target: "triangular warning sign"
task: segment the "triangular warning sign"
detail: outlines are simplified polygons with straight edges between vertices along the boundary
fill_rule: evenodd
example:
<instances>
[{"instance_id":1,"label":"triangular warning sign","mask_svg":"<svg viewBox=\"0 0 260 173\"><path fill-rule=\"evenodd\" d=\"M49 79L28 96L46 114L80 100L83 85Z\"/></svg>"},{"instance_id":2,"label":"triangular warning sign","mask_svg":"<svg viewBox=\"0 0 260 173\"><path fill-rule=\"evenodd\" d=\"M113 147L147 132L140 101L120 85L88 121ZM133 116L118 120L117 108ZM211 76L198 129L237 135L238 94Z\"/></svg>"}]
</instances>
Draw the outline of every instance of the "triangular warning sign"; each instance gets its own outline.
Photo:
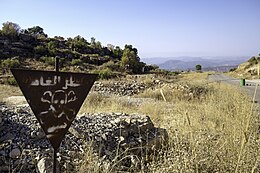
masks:
<instances>
[{"instance_id":1,"label":"triangular warning sign","mask_svg":"<svg viewBox=\"0 0 260 173\"><path fill-rule=\"evenodd\" d=\"M31 108L33 112L37 118L48 139L55 150L59 148L61 142L84 101L92 86L97 76L96 74L71 73L63 72L47 71L25 70L11 69L11 73L12 72L19 86Z\"/></svg>"}]
</instances>

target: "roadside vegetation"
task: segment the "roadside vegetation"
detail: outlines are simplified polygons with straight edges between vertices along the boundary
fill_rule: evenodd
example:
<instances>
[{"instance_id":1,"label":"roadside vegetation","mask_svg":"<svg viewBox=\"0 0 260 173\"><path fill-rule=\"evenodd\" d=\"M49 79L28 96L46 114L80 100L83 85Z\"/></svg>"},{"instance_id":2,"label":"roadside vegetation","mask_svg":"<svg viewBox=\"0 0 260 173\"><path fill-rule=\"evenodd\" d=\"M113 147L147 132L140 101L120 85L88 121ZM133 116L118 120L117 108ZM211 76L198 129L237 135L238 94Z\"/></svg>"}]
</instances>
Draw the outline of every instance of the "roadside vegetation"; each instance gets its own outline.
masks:
<instances>
[{"instance_id":1,"label":"roadside vegetation","mask_svg":"<svg viewBox=\"0 0 260 173\"><path fill-rule=\"evenodd\" d=\"M239 88L230 85L215 83L207 83L205 74L197 73L199 75L195 78L196 74L191 74L185 75L175 82L184 83L195 88L200 88L200 92L191 99L187 99L185 96L175 92L169 87L164 86L157 88L148 90L135 97L148 99L139 105L133 105L128 100L123 101L115 97L103 97L96 93L91 93L88 97L82 109L85 111L96 112L112 112L143 113L151 117L156 126L166 128L169 134L168 147L156 152L159 152L149 163L141 166L141 169L131 168L132 172L210 172L259 172L260 167L259 162L259 156L260 152L259 143L259 118L257 115L256 105L251 102L252 98L250 98ZM88 149L86 156L81 172L113 172L113 163L109 166L99 165L96 156ZM191 80L192 77L197 80ZM190 79L188 83L186 79ZM142 163L146 163L143 159Z\"/></svg>"}]
</instances>

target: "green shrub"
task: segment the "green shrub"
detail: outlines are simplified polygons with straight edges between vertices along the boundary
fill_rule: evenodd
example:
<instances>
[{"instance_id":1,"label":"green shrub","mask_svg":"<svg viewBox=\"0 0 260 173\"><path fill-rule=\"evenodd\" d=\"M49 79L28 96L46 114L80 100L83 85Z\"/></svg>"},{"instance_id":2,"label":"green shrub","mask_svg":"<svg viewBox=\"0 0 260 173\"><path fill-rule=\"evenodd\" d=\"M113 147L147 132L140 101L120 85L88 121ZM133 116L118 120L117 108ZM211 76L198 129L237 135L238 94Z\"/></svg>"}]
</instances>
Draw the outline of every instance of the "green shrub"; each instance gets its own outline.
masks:
<instances>
[{"instance_id":1,"label":"green shrub","mask_svg":"<svg viewBox=\"0 0 260 173\"><path fill-rule=\"evenodd\" d=\"M6 81L6 84L13 85L15 85L16 86L17 84L16 80L12 77L10 79L9 77Z\"/></svg>"},{"instance_id":2,"label":"green shrub","mask_svg":"<svg viewBox=\"0 0 260 173\"><path fill-rule=\"evenodd\" d=\"M2 60L1 63L1 67L4 68L16 68L20 66L20 63L18 59L4 59L6 60Z\"/></svg>"},{"instance_id":3,"label":"green shrub","mask_svg":"<svg viewBox=\"0 0 260 173\"><path fill-rule=\"evenodd\" d=\"M120 67L120 65L116 63L115 62L110 60L111 61L109 61L105 63L100 66L101 69L108 69L106 68L113 70L111 71L115 71L119 69Z\"/></svg>"},{"instance_id":4,"label":"green shrub","mask_svg":"<svg viewBox=\"0 0 260 173\"><path fill-rule=\"evenodd\" d=\"M55 58L53 57L44 57L46 56L42 57L41 56L40 61L41 61L49 65L55 65Z\"/></svg>"},{"instance_id":5,"label":"green shrub","mask_svg":"<svg viewBox=\"0 0 260 173\"><path fill-rule=\"evenodd\" d=\"M73 60L69 63L74 66L75 65L82 65L83 63L84 62L80 59L71 59Z\"/></svg>"},{"instance_id":6,"label":"green shrub","mask_svg":"<svg viewBox=\"0 0 260 173\"><path fill-rule=\"evenodd\" d=\"M232 68L228 71L231 72L232 72L236 70L238 68Z\"/></svg>"},{"instance_id":7,"label":"green shrub","mask_svg":"<svg viewBox=\"0 0 260 173\"><path fill-rule=\"evenodd\" d=\"M41 45L39 45L35 47L34 46L34 50L36 54L39 54L43 55L47 53L47 49L43 46Z\"/></svg>"},{"instance_id":8,"label":"green shrub","mask_svg":"<svg viewBox=\"0 0 260 173\"><path fill-rule=\"evenodd\" d=\"M102 70L97 70L93 72L99 75L99 77L98 75L99 79L107 79L115 77L115 75L111 69L107 68Z\"/></svg>"}]
</instances>

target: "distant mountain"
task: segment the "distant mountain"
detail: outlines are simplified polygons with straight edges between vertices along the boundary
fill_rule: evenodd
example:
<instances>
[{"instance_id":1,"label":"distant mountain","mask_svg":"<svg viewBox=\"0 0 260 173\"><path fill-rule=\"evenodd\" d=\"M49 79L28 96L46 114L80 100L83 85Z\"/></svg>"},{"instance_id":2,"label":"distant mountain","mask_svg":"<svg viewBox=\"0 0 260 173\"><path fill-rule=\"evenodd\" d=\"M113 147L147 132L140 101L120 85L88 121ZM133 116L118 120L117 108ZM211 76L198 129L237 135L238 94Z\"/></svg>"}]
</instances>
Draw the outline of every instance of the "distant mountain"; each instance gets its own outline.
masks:
<instances>
[{"instance_id":1,"label":"distant mountain","mask_svg":"<svg viewBox=\"0 0 260 173\"><path fill-rule=\"evenodd\" d=\"M203 70L208 71L208 70L221 71L227 71L232 68L236 67L240 64L246 61L247 61L249 56L245 56L241 57L178 57L158 58L150 58L142 59L145 63L150 64L154 64L158 65L161 69L172 70L172 71L187 70L195 70L195 66L199 64L201 65Z\"/></svg>"}]
</instances>

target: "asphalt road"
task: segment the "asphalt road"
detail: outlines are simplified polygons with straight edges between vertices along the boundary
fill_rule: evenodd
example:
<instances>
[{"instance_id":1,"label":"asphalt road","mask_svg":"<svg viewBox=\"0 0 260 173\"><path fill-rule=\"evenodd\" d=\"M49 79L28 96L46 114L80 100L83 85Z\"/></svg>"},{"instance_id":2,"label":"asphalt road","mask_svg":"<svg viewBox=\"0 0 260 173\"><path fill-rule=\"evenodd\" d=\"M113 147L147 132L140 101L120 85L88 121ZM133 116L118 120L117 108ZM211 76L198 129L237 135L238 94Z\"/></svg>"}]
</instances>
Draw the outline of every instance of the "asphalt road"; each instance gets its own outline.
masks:
<instances>
[{"instance_id":1,"label":"asphalt road","mask_svg":"<svg viewBox=\"0 0 260 173\"><path fill-rule=\"evenodd\" d=\"M246 86L240 86L240 79L236 79L221 73L222 74L213 74L208 76L208 80L214 82L222 82L238 86L242 87L249 95L252 99L253 102L253 97L257 86L256 96L255 98L255 102L260 103L260 79L250 80L246 80Z\"/></svg>"}]
</instances>

